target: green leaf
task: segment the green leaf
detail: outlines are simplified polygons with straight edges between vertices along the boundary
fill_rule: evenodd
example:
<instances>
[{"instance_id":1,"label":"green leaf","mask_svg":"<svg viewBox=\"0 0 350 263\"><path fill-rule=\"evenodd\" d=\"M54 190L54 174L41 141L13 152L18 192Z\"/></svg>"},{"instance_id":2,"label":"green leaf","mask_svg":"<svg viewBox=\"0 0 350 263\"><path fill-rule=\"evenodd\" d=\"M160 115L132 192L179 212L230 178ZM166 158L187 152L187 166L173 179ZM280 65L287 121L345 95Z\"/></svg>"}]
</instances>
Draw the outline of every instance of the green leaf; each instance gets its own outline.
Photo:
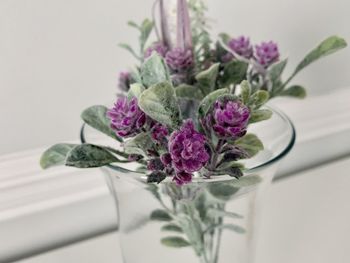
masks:
<instances>
[{"instance_id":1,"label":"green leaf","mask_svg":"<svg viewBox=\"0 0 350 263\"><path fill-rule=\"evenodd\" d=\"M161 171L155 171L153 172L147 176L147 183L155 183L159 184L160 183L164 180L165 180L167 176L168 175Z\"/></svg>"},{"instance_id":2,"label":"green leaf","mask_svg":"<svg viewBox=\"0 0 350 263\"><path fill-rule=\"evenodd\" d=\"M150 218L151 220L158 221L172 221L172 219L168 213L164 210L162 210L158 209L160 210L155 210L151 213Z\"/></svg>"},{"instance_id":3,"label":"green leaf","mask_svg":"<svg viewBox=\"0 0 350 263\"><path fill-rule=\"evenodd\" d=\"M224 217L228 217L236 219L242 219L245 218L241 215L233 212L230 212L215 208L210 208L208 212L210 216Z\"/></svg>"},{"instance_id":4,"label":"green leaf","mask_svg":"<svg viewBox=\"0 0 350 263\"><path fill-rule=\"evenodd\" d=\"M268 101L270 96L269 97L269 92L268 92L264 90L258 90L258 91L254 93L251 97L249 104L255 109L257 109L261 107L263 105Z\"/></svg>"},{"instance_id":5,"label":"green leaf","mask_svg":"<svg viewBox=\"0 0 350 263\"><path fill-rule=\"evenodd\" d=\"M227 224L223 225L219 225L214 228L217 229L221 229L226 230L224 229L229 230L235 232L239 234L243 234L247 232L246 231L243 227L237 225L231 224Z\"/></svg>"},{"instance_id":6,"label":"green leaf","mask_svg":"<svg viewBox=\"0 0 350 263\"><path fill-rule=\"evenodd\" d=\"M244 176L239 179L232 181L232 186L239 188L248 187L254 186L262 182L262 178L260 176L256 175L248 175Z\"/></svg>"},{"instance_id":7,"label":"green leaf","mask_svg":"<svg viewBox=\"0 0 350 263\"><path fill-rule=\"evenodd\" d=\"M153 21L148 20L150 19L145 19L142 24L140 30L141 28L141 34L140 41L142 46L144 46L147 41L154 26L154 25Z\"/></svg>"},{"instance_id":8,"label":"green leaf","mask_svg":"<svg viewBox=\"0 0 350 263\"><path fill-rule=\"evenodd\" d=\"M176 128L180 125L180 112L178 103L176 98L175 91L171 84L167 82L163 82L155 85L146 90L142 93L140 97L139 104L140 108L150 117L155 120L165 125Z\"/></svg>"},{"instance_id":9,"label":"green leaf","mask_svg":"<svg viewBox=\"0 0 350 263\"><path fill-rule=\"evenodd\" d=\"M223 72L222 76L220 76L219 81L222 86L225 87L229 86L233 84L238 84L242 82L242 81L246 79L246 73L248 69L248 64L244 62L236 60L234 60L224 65Z\"/></svg>"},{"instance_id":10,"label":"green leaf","mask_svg":"<svg viewBox=\"0 0 350 263\"><path fill-rule=\"evenodd\" d=\"M305 98L307 94L306 90L302 86L296 85L295 85L288 88L281 93L281 96L288 96L297 98L301 99Z\"/></svg>"},{"instance_id":11,"label":"green leaf","mask_svg":"<svg viewBox=\"0 0 350 263\"><path fill-rule=\"evenodd\" d=\"M182 228L174 224L166 224L168 225L164 225L161 229L163 231L167 231L181 233L183 232Z\"/></svg>"},{"instance_id":12,"label":"green leaf","mask_svg":"<svg viewBox=\"0 0 350 263\"><path fill-rule=\"evenodd\" d=\"M216 182L214 183L210 183L208 187L208 190L211 195L218 199L226 201L230 199L234 194L238 192L239 189L234 187L228 182Z\"/></svg>"},{"instance_id":13,"label":"green leaf","mask_svg":"<svg viewBox=\"0 0 350 263\"><path fill-rule=\"evenodd\" d=\"M164 82L171 82L170 74L168 69L163 59L160 55L155 52L153 52L153 53L143 64L141 68L141 77L143 84L147 87L148 87Z\"/></svg>"},{"instance_id":14,"label":"green leaf","mask_svg":"<svg viewBox=\"0 0 350 263\"><path fill-rule=\"evenodd\" d=\"M140 57L139 57L131 46L125 43L122 43L118 44L118 46L130 52L135 58L140 59Z\"/></svg>"},{"instance_id":15,"label":"green leaf","mask_svg":"<svg viewBox=\"0 0 350 263\"><path fill-rule=\"evenodd\" d=\"M124 145L125 153L130 154L134 154L141 155L147 157L147 150L152 149L152 148L154 144L149 133L140 133L135 137L125 142Z\"/></svg>"},{"instance_id":16,"label":"green leaf","mask_svg":"<svg viewBox=\"0 0 350 263\"><path fill-rule=\"evenodd\" d=\"M272 85L270 93L270 98L272 98L279 95L280 92L283 88L283 84L281 80L282 74L287 64L288 60L286 59L283 60L273 64L269 67L268 72L270 79Z\"/></svg>"},{"instance_id":17,"label":"green leaf","mask_svg":"<svg viewBox=\"0 0 350 263\"><path fill-rule=\"evenodd\" d=\"M140 96L145 89L142 85L138 83L134 83L133 85L132 83L128 92L128 100L130 100L134 97L136 97L138 100Z\"/></svg>"},{"instance_id":18,"label":"green leaf","mask_svg":"<svg viewBox=\"0 0 350 263\"><path fill-rule=\"evenodd\" d=\"M101 147L95 145L87 144L83 144L75 147L69 152L66 161L66 165L75 167L80 168L88 168L101 167L119 161L115 156L105 149Z\"/></svg>"},{"instance_id":19,"label":"green leaf","mask_svg":"<svg viewBox=\"0 0 350 263\"><path fill-rule=\"evenodd\" d=\"M140 72L138 68L130 71L131 77L131 79L135 82L140 84L141 83L142 83Z\"/></svg>"},{"instance_id":20,"label":"green leaf","mask_svg":"<svg viewBox=\"0 0 350 263\"><path fill-rule=\"evenodd\" d=\"M292 75L288 80L286 83L287 83L296 75L307 66L321 58L329 55L333 53L346 47L347 45L346 41L344 39L337 36L331 36L323 41L304 58L299 64Z\"/></svg>"},{"instance_id":21,"label":"green leaf","mask_svg":"<svg viewBox=\"0 0 350 263\"><path fill-rule=\"evenodd\" d=\"M251 93L251 87L248 81L244 80L246 81L244 81L240 84L241 88L241 96L243 104L247 104L249 100Z\"/></svg>"},{"instance_id":22,"label":"green leaf","mask_svg":"<svg viewBox=\"0 0 350 263\"><path fill-rule=\"evenodd\" d=\"M288 60L289 59L285 59L283 60L278 62L271 65L269 69L268 68L268 73L273 84L274 83L275 83L280 79L283 72L287 64Z\"/></svg>"},{"instance_id":23,"label":"green leaf","mask_svg":"<svg viewBox=\"0 0 350 263\"><path fill-rule=\"evenodd\" d=\"M161 201L161 197L159 193L160 191L158 185L154 184L147 184L145 190L147 190L159 201Z\"/></svg>"},{"instance_id":24,"label":"green leaf","mask_svg":"<svg viewBox=\"0 0 350 263\"><path fill-rule=\"evenodd\" d=\"M211 107L216 100L221 96L229 93L228 89L224 88L225 89L220 89L213 92L207 95L201 102L199 108L199 115L200 117L204 117L208 112Z\"/></svg>"},{"instance_id":25,"label":"green leaf","mask_svg":"<svg viewBox=\"0 0 350 263\"><path fill-rule=\"evenodd\" d=\"M175 237L169 237L163 238L161 239L161 243L165 246L175 248L179 248L186 247L190 246L190 243L183 238L181 237L177 237L173 236Z\"/></svg>"},{"instance_id":26,"label":"green leaf","mask_svg":"<svg viewBox=\"0 0 350 263\"><path fill-rule=\"evenodd\" d=\"M225 170L225 171L228 175L232 177L239 178L243 176L243 172L242 172L241 168L237 167L230 167Z\"/></svg>"},{"instance_id":27,"label":"green leaf","mask_svg":"<svg viewBox=\"0 0 350 263\"><path fill-rule=\"evenodd\" d=\"M40 160L40 164L43 169L46 169L55 166L60 165L64 165L65 163L66 157L71 150L77 145L74 144L57 144L51 147L43 153Z\"/></svg>"},{"instance_id":28,"label":"green leaf","mask_svg":"<svg viewBox=\"0 0 350 263\"><path fill-rule=\"evenodd\" d=\"M99 131L121 142L122 140L116 136L115 132L114 132L110 126L110 121L107 116L107 111L108 111L107 107L99 105L95 106L94 106L87 108L89 109L84 110L81 116L85 123Z\"/></svg>"},{"instance_id":29,"label":"green leaf","mask_svg":"<svg viewBox=\"0 0 350 263\"><path fill-rule=\"evenodd\" d=\"M218 170L219 174L228 175L232 177L239 178L243 176L242 167L242 165L234 162L226 162L228 163L224 163L221 165L225 168L220 168L220 170Z\"/></svg>"},{"instance_id":30,"label":"green leaf","mask_svg":"<svg viewBox=\"0 0 350 263\"><path fill-rule=\"evenodd\" d=\"M229 42L232 38L231 36L226 33L220 33L219 36L219 38L221 38L225 44L228 44Z\"/></svg>"},{"instance_id":31,"label":"green leaf","mask_svg":"<svg viewBox=\"0 0 350 263\"><path fill-rule=\"evenodd\" d=\"M217 168L220 169L237 168L244 169L244 165L243 164L236 161L227 161L229 162L224 162L220 164Z\"/></svg>"},{"instance_id":32,"label":"green leaf","mask_svg":"<svg viewBox=\"0 0 350 263\"><path fill-rule=\"evenodd\" d=\"M204 97L202 92L198 87L190 85L185 84L181 84L175 88L176 96L180 98L183 98L191 100L202 100L203 98Z\"/></svg>"},{"instance_id":33,"label":"green leaf","mask_svg":"<svg viewBox=\"0 0 350 263\"><path fill-rule=\"evenodd\" d=\"M202 241L202 222L199 213L192 204L184 202L185 203L180 204L179 208L181 212L177 214L177 222L181 227L193 249L194 249L197 255L200 255L204 249Z\"/></svg>"},{"instance_id":34,"label":"green leaf","mask_svg":"<svg viewBox=\"0 0 350 263\"><path fill-rule=\"evenodd\" d=\"M249 120L249 122L250 124L259 122L267 120L271 118L273 113L271 110L265 109L261 109L263 110L259 110L253 111Z\"/></svg>"},{"instance_id":35,"label":"green leaf","mask_svg":"<svg viewBox=\"0 0 350 263\"><path fill-rule=\"evenodd\" d=\"M204 95L206 95L210 93L215 90L216 82L218 76L220 63L215 63L217 64L214 64L208 69L199 73L196 77L197 82L198 80L198 85Z\"/></svg>"},{"instance_id":36,"label":"green leaf","mask_svg":"<svg viewBox=\"0 0 350 263\"><path fill-rule=\"evenodd\" d=\"M138 24L133 21L128 21L128 23L127 24L131 27L133 27L139 30L140 30L140 29L139 25L136 25Z\"/></svg>"},{"instance_id":37,"label":"green leaf","mask_svg":"<svg viewBox=\"0 0 350 263\"><path fill-rule=\"evenodd\" d=\"M246 134L245 136L237 140L235 144L245 151L251 156L255 156L258 152L263 150L264 148L263 144L257 136L253 134Z\"/></svg>"}]
</instances>

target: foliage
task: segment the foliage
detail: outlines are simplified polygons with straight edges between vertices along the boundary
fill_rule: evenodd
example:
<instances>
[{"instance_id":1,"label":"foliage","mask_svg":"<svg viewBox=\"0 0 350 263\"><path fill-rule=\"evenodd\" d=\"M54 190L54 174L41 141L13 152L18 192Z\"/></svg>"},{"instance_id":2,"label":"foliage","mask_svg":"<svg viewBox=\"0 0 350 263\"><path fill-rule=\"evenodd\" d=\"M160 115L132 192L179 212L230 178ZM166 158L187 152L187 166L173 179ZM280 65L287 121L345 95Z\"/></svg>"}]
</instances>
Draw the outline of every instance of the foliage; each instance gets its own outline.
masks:
<instances>
[{"instance_id":1,"label":"foliage","mask_svg":"<svg viewBox=\"0 0 350 263\"><path fill-rule=\"evenodd\" d=\"M207 17L206 18L206 13L208 9L206 5L203 0L189 0L188 4L191 16L191 25L193 40L193 46L196 64L198 71L206 69L206 63L212 59L212 50L211 52L212 44L212 40L210 34L210 28Z\"/></svg>"},{"instance_id":2,"label":"foliage","mask_svg":"<svg viewBox=\"0 0 350 263\"><path fill-rule=\"evenodd\" d=\"M161 7L162 29L158 39L148 44L153 31L156 27L155 23L148 18L138 24L132 21L127 24L139 32L138 48L134 49L130 44L119 44L138 59L139 63L134 71L123 74L123 86L127 91L110 112L107 107L98 105L87 108L81 116L85 124L120 142L123 150L91 144L76 145L72 144L58 144L47 150L41 158L41 166L46 169L56 165L65 165L83 168L97 167L114 164L121 171L127 171L116 164L120 163L137 162L142 165L142 171L146 171L149 183L159 183L169 177L181 185L191 182L192 177L197 174L207 178L220 175L226 175L244 180L244 166L238 161L253 157L265 148L258 135L248 133L250 126L269 119L273 114L271 110L265 106L271 99L281 96L300 98L306 97L306 89L300 85L290 84L293 78L302 70L317 60L344 48L346 44L345 40L336 36L329 37L308 53L297 66L290 77L284 80L283 73L287 66L288 59L280 59L278 45L272 41L253 46L248 37L232 37L226 33L220 34L218 40L214 40L209 33L209 21L206 15L207 8L203 0L179 1L177 39L177 43L170 43L170 32L164 11ZM218 189L214 184L210 192L224 199L237 190L237 186L229 184ZM170 246L181 246L186 244L187 240L181 240L175 236L162 242ZM173 225L167 229L177 229Z\"/></svg>"},{"instance_id":3,"label":"foliage","mask_svg":"<svg viewBox=\"0 0 350 263\"><path fill-rule=\"evenodd\" d=\"M218 263L221 236L225 230L240 235L247 233L240 221L244 216L226 209L227 202L259 185L263 179L258 175L249 175L241 160L252 158L264 150L264 145L257 134L250 133L251 125L270 119L273 113L266 105L272 98L285 96L303 99L307 96L304 86L290 83L298 73L317 60L346 47L345 39L335 36L329 37L308 53L297 66L289 78L285 80L283 74L289 60L280 58L277 44L271 41L252 46L248 37L232 37L225 33L220 34L218 40L212 39L204 0L178 0L178 23L176 43L171 43L168 21L160 0L161 34L156 30L157 39L148 45L153 30L158 29L153 21L146 19L139 24L129 20L128 25L139 32L138 47L124 43L118 45L129 52L137 59L138 63L133 71L123 73L118 86L123 88L112 110L100 105L89 107L81 115L84 124L121 143L119 148L91 144L84 141L80 144L56 144L43 153L40 164L43 169L64 165L79 168L110 166L122 173L130 173L122 164L137 163L139 168L134 172L147 175L146 188L160 204L160 209L156 209L146 218L136 224L142 224L148 221L160 224L163 236L160 241L166 247L179 249L191 247L203 263ZM216 181L205 181L215 176L225 176L226 180ZM194 177L202 177L204 181L191 183ZM164 193L171 199L163 201Z\"/></svg>"},{"instance_id":4,"label":"foliage","mask_svg":"<svg viewBox=\"0 0 350 263\"><path fill-rule=\"evenodd\" d=\"M135 51L129 44L124 43L120 43L119 46L120 47L130 52L134 57L142 62L144 59L145 46L154 27L154 22L148 19L146 19L139 25L133 21L129 21L128 24L130 27L135 28L138 32L139 30L139 51Z\"/></svg>"}]
</instances>

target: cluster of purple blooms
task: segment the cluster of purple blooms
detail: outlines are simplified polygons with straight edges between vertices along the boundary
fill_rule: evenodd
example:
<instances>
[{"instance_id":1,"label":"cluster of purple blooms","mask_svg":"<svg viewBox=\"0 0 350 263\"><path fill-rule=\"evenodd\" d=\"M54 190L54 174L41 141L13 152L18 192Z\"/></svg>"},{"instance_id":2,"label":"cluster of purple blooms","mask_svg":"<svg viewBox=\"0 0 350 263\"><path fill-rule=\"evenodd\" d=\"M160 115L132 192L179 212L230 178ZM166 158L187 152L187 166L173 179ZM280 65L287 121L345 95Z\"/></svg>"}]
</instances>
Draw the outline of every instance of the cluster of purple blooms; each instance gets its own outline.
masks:
<instances>
[{"instance_id":1,"label":"cluster of purple blooms","mask_svg":"<svg viewBox=\"0 0 350 263\"><path fill-rule=\"evenodd\" d=\"M209 160L210 156L205 146L207 139L204 135L196 131L193 124L192 120L186 120L180 130L172 132L169 140L168 149L171 156L173 166L176 172L175 175L174 180L179 184L187 183L191 181L192 175L193 173L202 169Z\"/></svg>"},{"instance_id":2,"label":"cluster of purple blooms","mask_svg":"<svg viewBox=\"0 0 350 263\"><path fill-rule=\"evenodd\" d=\"M108 111L108 116L111 121L111 126L118 136L124 138L133 137L140 133L149 133L153 146L149 149L142 149L146 156L130 156L131 160L143 158L143 163L147 162L147 169L151 172L150 177L156 182L167 176L172 176L174 181L180 185L191 182L194 173L199 172L205 176L210 176L219 166L220 158L229 158L231 162L237 157L245 154L238 149L229 147L233 142L246 134L251 114L249 107L245 105L236 97L218 99L211 106L209 111L197 121L201 127L197 127L192 119L183 120L182 125L176 128L166 126L153 120L140 109L136 97L130 100L126 97L119 97L113 108ZM279 53L277 45L272 41L253 46L248 38L244 36L230 39L225 50L219 47L215 49L199 47L193 41L188 3L184 0L177 0L177 32L176 43L172 43L167 16L163 1L159 2L161 22L160 27L161 36L140 55L141 61L146 60L156 52L162 58L168 67L174 87L184 83L196 87L196 71L206 69L217 63L221 64L220 71L230 62L235 60L258 63L265 69L279 60ZM119 88L123 91L128 91L133 80L131 74L123 71L119 77ZM219 147L227 149L227 153ZM217 138L214 143L212 138ZM202 65L194 65L199 62Z\"/></svg>"},{"instance_id":3,"label":"cluster of purple blooms","mask_svg":"<svg viewBox=\"0 0 350 263\"><path fill-rule=\"evenodd\" d=\"M250 116L250 111L248 107L243 104L238 100L234 101L219 101L219 100L215 102L212 111L212 113L207 115L202 121L203 125L208 131L211 127L215 134L218 138L222 138L232 140L242 137L246 134L247 130L245 129L247 128Z\"/></svg>"},{"instance_id":4,"label":"cluster of purple blooms","mask_svg":"<svg viewBox=\"0 0 350 263\"><path fill-rule=\"evenodd\" d=\"M228 43L228 47L231 49L232 53L228 52L222 56L222 62L228 62L235 58L235 54L243 58L248 59L253 59L261 65L266 68L279 60L279 52L277 44L271 41L267 42L263 42L260 44L253 47L251 43L249 38L244 36L239 36L241 37L231 39Z\"/></svg>"},{"instance_id":5,"label":"cluster of purple blooms","mask_svg":"<svg viewBox=\"0 0 350 263\"><path fill-rule=\"evenodd\" d=\"M226 153L226 157L235 158L237 149L232 150L229 146L231 142L240 138L246 134L251 113L249 108L238 99L218 99L211 107L207 114L199 119L202 129L196 127L192 119L184 120L181 126L175 129L156 122L148 116L140 109L136 97L130 100L126 97L120 97L112 109L107 112L111 122L111 126L118 136L124 138L133 137L142 132L149 133L153 145L151 149L143 149L146 153L145 160L151 177L158 183L157 176L161 177L172 176L174 181L179 185L191 182L195 172L203 172L209 175L217 170L219 157ZM195 84L196 67L195 63L198 59L193 42L188 11L187 2L178 0L178 11L177 40L176 45L172 44L168 34L167 19L164 11L160 5L162 37L143 52L142 57L147 60L154 52L163 58L169 69L174 86L185 83L191 85ZM227 45L230 51L225 51L221 58L217 55L220 49L214 50L207 50L209 58L199 61L208 68L215 63L225 63L235 60L254 60L266 69L280 58L277 45L272 42L263 43L254 47L251 44L249 38L242 36L228 41ZM119 88L123 91L127 91L133 81L130 74L123 72L119 78ZM219 148L225 146L229 148L230 154L224 152ZM213 142L213 135L219 140L216 147ZM131 159L137 158L131 155Z\"/></svg>"},{"instance_id":6,"label":"cluster of purple blooms","mask_svg":"<svg viewBox=\"0 0 350 263\"><path fill-rule=\"evenodd\" d=\"M240 36L236 38L232 38L228 43L228 46L232 52L227 52L221 56L221 62L226 63L236 59L235 55L248 60L252 59L265 68L267 68L274 63L278 61L280 56L278 47L276 43L272 41L266 42L253 46L251 43L249 38L244 36ZM171 50L161 42L156 42L146 49L144 56L146 60L155 52L164 58L169 68L175 73L182 73L190 70L194 64L194 59L192 50L188 49L175 48ZM119 87L123 92L128 90L132 81L130 73L126 72L121 72L119 78Z\"/></svg>"},{"instance_id":7,"label":"cluster of purple blooms","mask_svg":"<svg viewBox=\"0 0 350 263\"><path fill-rule=\"evenodd\" d=\"M120 97L115 104L114 107L107 112L107 115L111 121L111 125L112 129L116 132L117 136L125 138L132 137L136 135L142 131L142 129L146 122L146 116L144 112L139 108L136 97L130 100L132 101L128 101L127 97Z\"/></svg>"},{"instance_id":8,"label":"cluster of purple blooms","mask_svg":"<svg viewBox=\"0 0 350 263\"><path fill-rule=\"evenodd\" d=\"M163 148L166 152L161 154L155 151L151 152L147 167L149 171L158 173L162 172L169 176L173 176L173 180L179 185L182 185L191 182L194 173L199 171L204 167L209 167L212 157L212 153L208 144L211 140L207 135L212 131L222 141L241 137L245 135L250 115L249 109L239 101L216 101L214 105L214 109L203 118L202 122L208 133L201 133L197 131L192 120L185 120L180 128L170 133L167 127L150 119L138 106L136 97L129 101L126 97L120 97L113 108L107 113L111 121L111 126L119 137L126 138L134 136L141 132L149 131L155 144Z\"/></svg>"},{"instance_id":9,"label":"cluster of purple blooms","mask_svg":"<svg viewBox=\"0 0 350 263\"><path fill-rule=\"evenodd\" d=\"M194 61L193 58L193 54L191 50L189 49L176 48L170 49L160 42L157 42L153 44L145 51L145 58L149 57L155 52L165 59L166 62L170 69L175 72L183 72L189 69L193 66Z\"/></svg>"}]
</instances>

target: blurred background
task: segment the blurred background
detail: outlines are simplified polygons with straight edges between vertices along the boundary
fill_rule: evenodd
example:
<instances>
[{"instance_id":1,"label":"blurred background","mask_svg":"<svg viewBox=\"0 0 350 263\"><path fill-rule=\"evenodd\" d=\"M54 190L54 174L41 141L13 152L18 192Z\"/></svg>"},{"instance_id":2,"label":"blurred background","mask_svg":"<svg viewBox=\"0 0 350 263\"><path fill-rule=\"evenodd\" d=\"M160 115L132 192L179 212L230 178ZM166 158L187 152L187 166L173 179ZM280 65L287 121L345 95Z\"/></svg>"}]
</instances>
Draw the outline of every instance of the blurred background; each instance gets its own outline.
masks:
<instances>
[{"instance_id":1,"label":"blurred background","mask_svg":"<svg viewBox=\"0 0 350 263\"><path fill-rule=\"evenodd\" d=\"M151 16L150 7L154 0L127 0L72 0L68 1L48 0L0 0L0 7L0 154L4 154L69 140L77 138L80 125L80 113L85 107L95 104L111 104L115 97L118 72L131 66L135 61L127 52L116 46L120 42L135 43L137 32L127 27L126 22L131 19L140 22L143 18ZM208 0L209 16L213 18L212 31L214 35L223 31L227 32L235 36L243 34L250 36L253 43L271 39L277 42L283 55L290 58L286 73L290 72L306 53L327 36L337 34L350 40L349 17L350 0L283 0L248 1L244 0L225 1L221 0ZM330 92L350 85L350 48L309 68L297 77L296 82L303 83L311 96Z\"/></svg>"}]
</instances>

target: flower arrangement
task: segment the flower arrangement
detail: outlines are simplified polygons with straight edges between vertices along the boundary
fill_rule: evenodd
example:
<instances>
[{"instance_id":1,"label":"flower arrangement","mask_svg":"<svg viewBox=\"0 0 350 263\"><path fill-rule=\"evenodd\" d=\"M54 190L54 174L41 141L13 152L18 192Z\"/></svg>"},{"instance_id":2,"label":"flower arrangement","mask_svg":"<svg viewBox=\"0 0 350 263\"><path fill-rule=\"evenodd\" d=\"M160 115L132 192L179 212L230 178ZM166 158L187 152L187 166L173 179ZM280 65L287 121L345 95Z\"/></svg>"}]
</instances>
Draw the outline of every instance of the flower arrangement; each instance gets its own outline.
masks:
<instances>
[{"instance_id":1,"label":"flower arrangement","mask_svg":"<svg viewBox=\"0 0 350 263\"><path fill-rule=\"evenodd\" d=\"M90 107L83 112L82 117L85 123L120 142L123 149L118 149L85 143L80 145L68 144L57 144L46 151L42 156L41 164L44 169L59 164L81 168L99 167L112 164L123 172L128 170L118 163L138 163L140 172L146 174L148 183L160 183L168 177L179 185L189 184L194 177L210 178L221 175L229 175L238 179L244 175L244 166L238 161L254 157L264 147L258 136L247 132L250 125L267 120L272 116L272 112L264 106L269 100L281 96L304 98L307 92L301 85L290 85L293 78L303 69L320 58L340 50L347 45L344 39L334 36L327 38L314 49L299 63L291 76L284 81L282 74L287 64L287 59L282 58L277 43L270 41L254 45L247 36L232 37L227 34L220 34L217 40L212 39L209 32L209 26L205 15L206 7L202 0L178 0L176 8L177 20L176 33L170 25L172 8L167 8L166 1L158 0L160 23L146 19L140 25L134 22L127 23L140 33L138 52L128 44L119 45L130 52L139 61L134 71L120 72L119 85L120 93L113 107L97 106ZM153 30L158 38L148 45Z\"/></svg>"}]
</instances>

